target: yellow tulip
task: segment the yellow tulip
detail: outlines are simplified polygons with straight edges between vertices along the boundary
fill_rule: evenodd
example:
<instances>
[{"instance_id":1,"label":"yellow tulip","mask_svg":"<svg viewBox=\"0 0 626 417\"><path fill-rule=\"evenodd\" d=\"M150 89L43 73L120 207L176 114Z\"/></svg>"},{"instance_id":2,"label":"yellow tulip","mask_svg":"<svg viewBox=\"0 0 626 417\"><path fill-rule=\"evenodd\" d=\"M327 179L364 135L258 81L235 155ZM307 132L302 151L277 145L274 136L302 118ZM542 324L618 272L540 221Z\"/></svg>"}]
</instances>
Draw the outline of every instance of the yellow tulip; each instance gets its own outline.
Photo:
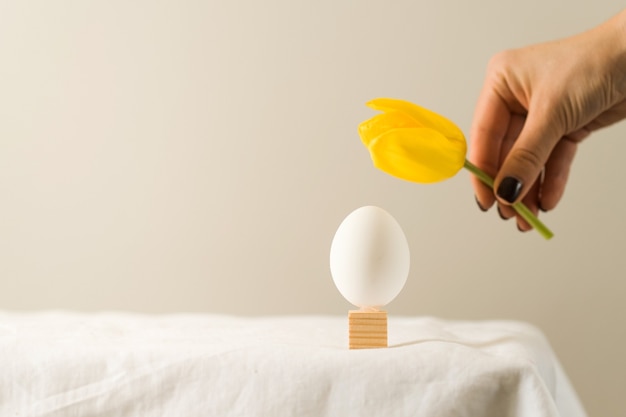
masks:
<instances>
[{"instance_id":1,"label":"yellow tulip","mask_svg":"<svg viewBox=\"0 0 626 417\"><path fill-rule=\"evenodd\" d=\"M358 125L359 133L363 142L370 152L371 157L376 167L389 174L405 180L423 183L437 182L452 177L463 167L467 148L465 138L461 130L449 120L429 110L406 101L382 98L370 101L367 106L384 112Z\"/></svg>"},{"instance_id":2,"label":"yellow tulip","mask_svg":"<svg viewBox=\"0 0 626 417\"><path fill-rule=\"evenodd\" d=\"M422 183L433 183L453 177L463 166L492 189L494 179L467 160L466 155L467 147L465 138L462 132L454 123L442 116L429 110L407 101L387 98L379 98L366 103L369 107L383 112L360 124L358 130L363 144L368 148L372 160L375 166L388 174L405 180ZM522 202L516 202L512 206L518 214L523 218L545 238L549 239L554 235Z\"/></svg>"}]
</instances>

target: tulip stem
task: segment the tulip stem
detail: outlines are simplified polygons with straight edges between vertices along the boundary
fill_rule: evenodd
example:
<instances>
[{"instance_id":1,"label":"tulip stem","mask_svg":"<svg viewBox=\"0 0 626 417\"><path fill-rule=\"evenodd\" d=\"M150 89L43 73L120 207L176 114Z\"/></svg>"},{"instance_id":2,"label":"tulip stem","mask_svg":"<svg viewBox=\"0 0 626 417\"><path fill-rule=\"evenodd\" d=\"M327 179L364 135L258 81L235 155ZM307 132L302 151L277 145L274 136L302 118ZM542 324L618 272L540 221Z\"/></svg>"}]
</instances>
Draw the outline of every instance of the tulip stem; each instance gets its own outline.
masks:
<instances>
[{"instance_id":1,"label":"tulip stem","mask_svg":"<svg viewBox=\"0 0 626 417\"><path fill-rule=\"evenodd\" d=\"M547 227L534 215L529 208L520 201L511 205L519 215L530 225L535 229L547 240L553 237L552 231ZM494 184L494 180L489 175L466 159L463 166L493 190Z\"/></svg>"}]
</instances>

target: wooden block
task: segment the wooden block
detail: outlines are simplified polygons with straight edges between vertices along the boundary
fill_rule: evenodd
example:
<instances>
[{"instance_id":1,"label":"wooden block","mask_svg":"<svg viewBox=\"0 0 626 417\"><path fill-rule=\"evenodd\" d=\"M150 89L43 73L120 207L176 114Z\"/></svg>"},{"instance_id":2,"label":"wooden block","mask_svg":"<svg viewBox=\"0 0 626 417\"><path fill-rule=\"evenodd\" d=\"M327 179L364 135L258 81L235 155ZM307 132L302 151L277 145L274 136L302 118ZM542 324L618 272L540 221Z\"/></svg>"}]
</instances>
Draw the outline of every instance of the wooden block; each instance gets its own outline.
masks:
<instances>
[{"instance_id":1,"label":"wooden block","mask_svg":"<svg viewBox=\"0 0 626 417\"><path fill-rule=\"evenodd\" d=\"M387 311L369 311L351 310L348 315L349 327L349 349L376 348L387 347Z\"/></svg>"}]
</instances>

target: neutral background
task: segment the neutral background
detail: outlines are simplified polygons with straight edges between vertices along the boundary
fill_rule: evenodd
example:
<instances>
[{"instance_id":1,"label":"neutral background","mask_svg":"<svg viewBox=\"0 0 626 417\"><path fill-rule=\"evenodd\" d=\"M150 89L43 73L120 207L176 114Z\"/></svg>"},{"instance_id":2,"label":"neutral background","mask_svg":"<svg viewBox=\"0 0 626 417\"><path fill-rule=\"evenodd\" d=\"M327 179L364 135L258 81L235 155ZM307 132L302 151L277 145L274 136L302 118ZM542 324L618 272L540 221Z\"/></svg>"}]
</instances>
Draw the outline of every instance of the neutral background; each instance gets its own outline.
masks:
<instances>
[{"instance_id":1,"label":"neutral background","mask_svg":"<svg viewBox=\"0 0 626 417\"><path fill-rule=\"evenodd\" d=\"M604 130L581 146L564 200L556 210L542 217L557 235L549 243L535 233L519 233L512 221L502 222L495 212L479 212L465 170L447 182L427 186L400 181L374 169L355 131L358 123L373 114L363 103L381 95L412 100L450 117L467 133L488 59L499 50L574 34L598 24L619 11L623 1L574 2L566 0L335 1L59 1L4 1L0 1L0 309L131 310L151 313L202 312L248 315L345 314L350 307L333 286L328 267L329 247L336 228L348 213L363 205L380 205L396 217L409 239L413 265L404 291L387 307L391 315L428 315L454 319L517 319L535 324L546 333L591 416L623 416L626 328L626 231L623 156L626 151L626 123Z\"/></svg>"}]
</instances>

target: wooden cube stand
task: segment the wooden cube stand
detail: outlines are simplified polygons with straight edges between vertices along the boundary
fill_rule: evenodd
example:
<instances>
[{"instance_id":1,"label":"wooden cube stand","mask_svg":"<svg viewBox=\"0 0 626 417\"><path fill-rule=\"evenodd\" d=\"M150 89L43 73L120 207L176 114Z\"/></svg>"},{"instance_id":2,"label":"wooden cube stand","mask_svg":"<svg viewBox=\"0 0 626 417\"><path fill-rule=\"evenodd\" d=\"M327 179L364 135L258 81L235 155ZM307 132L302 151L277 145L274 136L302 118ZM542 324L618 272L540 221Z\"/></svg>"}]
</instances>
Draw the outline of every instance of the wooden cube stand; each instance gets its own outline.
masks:
<instances>
[{"instance_id":1,"label":"wooden cube stand","mask_svg":"<svg viewBox=\"0 0 626 417\"><path fill-rule=\"evenodd\" d=\"M374 311L350 310L348 314L349 328L349 349L380 348L387 347L387 311Z\"/></svg>"}]
</instances>

